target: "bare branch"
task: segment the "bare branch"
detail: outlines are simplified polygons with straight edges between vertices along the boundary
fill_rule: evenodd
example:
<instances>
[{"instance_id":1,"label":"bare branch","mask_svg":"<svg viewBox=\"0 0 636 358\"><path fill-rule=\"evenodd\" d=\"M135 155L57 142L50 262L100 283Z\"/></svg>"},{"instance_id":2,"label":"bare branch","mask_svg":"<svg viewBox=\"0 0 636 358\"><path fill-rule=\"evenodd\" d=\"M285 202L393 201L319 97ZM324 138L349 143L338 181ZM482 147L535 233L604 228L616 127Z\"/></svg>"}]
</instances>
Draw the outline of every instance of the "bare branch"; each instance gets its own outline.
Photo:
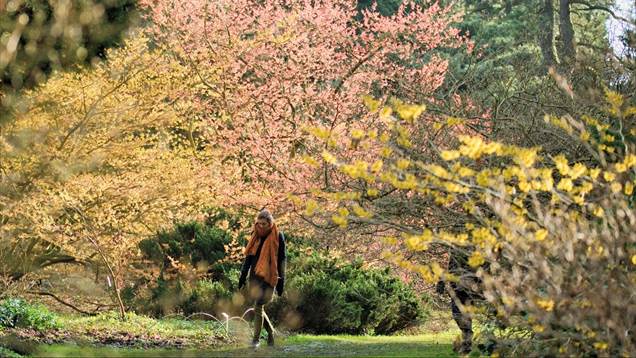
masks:
<instances>
[{"instance_id":1,"label":"bare branch","mask_svg":"<svg viewBox=\"0 0 636 358\"><path fill-rule=\"evenodd\" d=\"M572 0L570 4L574 4L583 5L587 8L581 8L576 10L593 11L597 10L602 11L607 13L615 19L621 21L628 23L633 23L630 20L616 14L613 10L606 6L600 5L591 4L590 2L582 0Z\"/></svg>"}]
</instances>

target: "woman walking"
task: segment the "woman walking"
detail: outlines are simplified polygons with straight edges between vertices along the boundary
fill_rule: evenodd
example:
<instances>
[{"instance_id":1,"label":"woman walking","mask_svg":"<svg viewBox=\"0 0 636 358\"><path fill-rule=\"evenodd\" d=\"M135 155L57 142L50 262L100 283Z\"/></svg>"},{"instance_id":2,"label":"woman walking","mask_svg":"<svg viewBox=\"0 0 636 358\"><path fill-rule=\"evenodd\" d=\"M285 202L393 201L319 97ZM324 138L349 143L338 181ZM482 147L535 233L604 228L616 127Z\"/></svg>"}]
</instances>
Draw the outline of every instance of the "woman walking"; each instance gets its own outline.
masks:
<instances>
[{"instance_id":1,"label":"woman walking","mask_svg":"<svg viewBox=\"0 0 636 358\"><path fill-rule=\"evenodd\" d=\"M286 257L285 241L283 233L279 232L273 217L269 211L263 209L257 217L252 236L245 249L245 259L239 280L239 289L244 287L249 273L248 295L249 299L254 302L254 331L251 346L258 349L261 330L264 324L268 335L268 346L274 346L274 330L264 311L264 306L272 300L274 289L280 297L284 288Z\"/></svg>"}]
</instances>

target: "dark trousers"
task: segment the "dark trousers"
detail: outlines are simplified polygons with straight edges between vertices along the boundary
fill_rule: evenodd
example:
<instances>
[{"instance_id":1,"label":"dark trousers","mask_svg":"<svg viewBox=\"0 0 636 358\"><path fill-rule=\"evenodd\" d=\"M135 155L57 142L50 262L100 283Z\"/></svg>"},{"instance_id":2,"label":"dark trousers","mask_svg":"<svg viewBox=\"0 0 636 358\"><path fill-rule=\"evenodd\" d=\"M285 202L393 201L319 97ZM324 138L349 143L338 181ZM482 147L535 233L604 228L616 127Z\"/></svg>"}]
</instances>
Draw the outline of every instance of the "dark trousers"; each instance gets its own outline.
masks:
<instances>
[{"instance_id":1,"label":"dark trousers","mask_svg":"<svg viewBox=\"0 0 636 358\"><path fill-rule=\"evenodd\" d=\"M472 304L471 296L467 293L460 289L454 289L454 297L451 295L451 304L452 316L462 333L462 350L466 350L470 351L470 347L472 346L472 338L473 334L472 327L472 318L468 312L462 312L459 306L468 306Z\"/></svg>"},{"instance_id":2,"label":"dark trousers","mask_svg":"<svg viewBox=\"0 0 636 358\"><path fill-rule=\"evenodd\" d=\"M265 312L264 306L272 300L273 296L274 288L258 277L250 278L249 291L249 297L254 303L254 326L253 341L259 341L261 331L264 326L268 334L268 339L273 340L273 328L270 321Z\"/></svg>"}]
</instances>

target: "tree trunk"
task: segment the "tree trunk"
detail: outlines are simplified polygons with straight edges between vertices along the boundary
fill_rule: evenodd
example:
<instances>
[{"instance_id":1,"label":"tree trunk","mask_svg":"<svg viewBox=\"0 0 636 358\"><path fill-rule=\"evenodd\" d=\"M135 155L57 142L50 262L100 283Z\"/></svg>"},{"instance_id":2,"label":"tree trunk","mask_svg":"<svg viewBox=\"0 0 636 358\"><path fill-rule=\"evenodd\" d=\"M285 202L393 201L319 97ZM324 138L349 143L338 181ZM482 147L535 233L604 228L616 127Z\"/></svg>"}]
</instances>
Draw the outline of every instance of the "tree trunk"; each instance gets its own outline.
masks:
<instances>
[{"instance_id":1,"label":"tree trunk","mask_svg":"<svg viewBox=\"0 0 636 358\"><path fill-rule=\"evenodd\" d=\"M538 41L541 49L545 71L547 72L550 67L554 67L557 64L554 46L554 19L553 0L544 0L544 5L540 15Z\"/></svg>"},{"instance_id":2,"label":"tree trunk","mask_svg":"<svg viewBox=\"0 0 636 358\"><path fill-rule=\"evenodd\" d=\"M570 14L570 0L560 0L559 13L559 28L560 36L559 57L561 61L561 65L564 66L569 70L573 65L575 58L574 36L574 32Z\"/></svg>"},{"instance_id":3,"label":"tree trunk","mask_svg":"<svg viewBox=\"0 0 636 358\"><path fill-rule=\"evenodd\" d=\"M505 3L505 8L504 6L505 12L508 16L509 15L511 14L513 7L513 0L506 0Z\"/></svg>"},{"instance_id":4,"label":"tree trunk","mask_svg":"<svg viewBox=\"0 0 636 358\"><path fill-rule=\"evenodd\" d=\"M110 279L112 279L112 283L114 292L116 296L118 307L119 305L120 316L122 320L126 319L125 312L126 314L125 306L121 297L121 291L117 281L117 278L113 269L108 259L97 242L97 241L90 237L87 237L89 241L93 244L96 250L104 263L110 274Z\"/></svg>"}]
</instances>

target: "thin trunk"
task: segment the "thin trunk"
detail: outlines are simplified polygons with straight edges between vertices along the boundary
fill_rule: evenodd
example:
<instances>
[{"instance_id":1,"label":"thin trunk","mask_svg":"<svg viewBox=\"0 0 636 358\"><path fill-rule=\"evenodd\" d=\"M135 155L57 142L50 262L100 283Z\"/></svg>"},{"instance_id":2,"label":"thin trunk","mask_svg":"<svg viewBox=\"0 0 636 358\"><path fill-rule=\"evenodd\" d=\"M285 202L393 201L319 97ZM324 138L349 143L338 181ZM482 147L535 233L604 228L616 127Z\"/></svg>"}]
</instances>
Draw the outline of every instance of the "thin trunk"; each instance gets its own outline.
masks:
<instances>
[{"instance_id":1,"label":"thin trunk","mask_svg":"<svg viewBox=\"0 0 636 358\"><path fill-rule=\"evenodd\" d=\"M125 307L122 300L120 292L120 288L117 282L117 280L113 269L98 243L92 237L87 237L89 241L93 244L102 260L106 266L109 272L112 279L113 288L116 295L117 301L119 308L121 319L125 321Z\"/></svg>"},{"instance_id":2,"label":"thin trunk","mask_svg":"<svg viewBox=\"0 0 636 358\"><path fill-rule=\"evenodd\" d=\"M553 67L557 64L554 46L554 19L553 0L544 0L543 8L541 12L539 24L540 29L539 30L538 40L541 50L543 58L544 67L547 72L549 68Z\"/></svg>"},{"instance_id":3,"label":"thin trunk","mask_svg":"<svg viewBox=\"0 0 636 358\"><path fill-rule=\"evenodd\" d=\"M574 35L574 31L570 14L570 0L560 0L559 13L560 46L559 47L559 56L562 65L569 69L573 65L575 58Z\"/></svg>"}]
</instances>

